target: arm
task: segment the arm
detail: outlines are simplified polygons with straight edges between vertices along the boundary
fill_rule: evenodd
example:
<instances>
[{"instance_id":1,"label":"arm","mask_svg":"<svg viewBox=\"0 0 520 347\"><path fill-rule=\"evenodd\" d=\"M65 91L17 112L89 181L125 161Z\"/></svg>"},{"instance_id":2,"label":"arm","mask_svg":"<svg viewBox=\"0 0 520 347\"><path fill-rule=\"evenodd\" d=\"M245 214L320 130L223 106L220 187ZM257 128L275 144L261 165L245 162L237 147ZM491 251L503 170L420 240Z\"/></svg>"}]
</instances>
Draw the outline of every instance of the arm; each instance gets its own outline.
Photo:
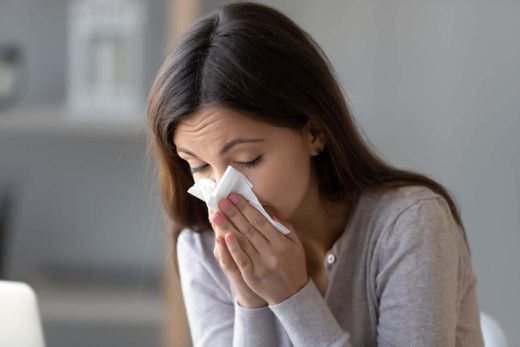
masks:
<instances>
[{"instance_id":1,"label":"arm","mask_svg":"<svg viewBox=\"0 0 520 347\"><path fill-rule=\"evenodd\" d=\"M462 275L460 259L460 247L465 247L461 231L453 218L445 200L437 197L423 200L409 207L399 214L396 220L382 235L378 274L376 278L376 291L380 300L377 333L378 346L455 346L458 310L459 280Z\"/></svg>"},{"instance_id":2,"label":"arm","mask_svg":"<svg viewBox=\"0 0 520 347\"><path fill-rule=\"evenodd\" d=\"M225 236L225 244L245 284L267 303L270 309L276 314L293 344L297 346L321 345L347 346L349 335L341 329L324 300L312 281L309 281L305 265L305 250L294 229L289 223L282 224L291 231L287 234L282 234L246 199L238 194L233 193L228 200L222 201L222 209L215 213L212 219Z\"/></svg>"},{"instance_id":3,"label":"arm","mask_svg":"<svg viewBox=\"0 0 520 347\"><path fill-rule=\"evenodd\" d=\"M190 232L183 231L179 236L177 244L177 253L181 285L193 346L277 346L274 316L267 306L254 309L245 308L239 305L235 296L232 300L224 288L225 276L219 268L211 266L208 257L213 257L212 251L207 249L210 246L200 241L202 237Z\"/></svg>"},{"instance_id":4,"label":"arm","mask_svg":"<svg viewBox=\"0 0 520 347\"><path fill-rule=\"evenodd\" d=\"M350 347L350 334L342 329L336 320L311 278L308 283L297 293L279 304L269 306L280 321L288 334L293 345L297 347L302 346Z\"/></svg>"},{"instance_id":5,"label":"arm","mask_svg":"<svg viewBox=\"0 0 520 347\"><path fill-rule=\"evenodd\" d=\"M248 346L277 346L276 325L275 327L274 315L271 310L267 306L259 308L245 308L240 305L234 297L235 315L235 325L234 329L235 333L233 341L233 346L237 347Z\"/></svg>"}]
</instances>

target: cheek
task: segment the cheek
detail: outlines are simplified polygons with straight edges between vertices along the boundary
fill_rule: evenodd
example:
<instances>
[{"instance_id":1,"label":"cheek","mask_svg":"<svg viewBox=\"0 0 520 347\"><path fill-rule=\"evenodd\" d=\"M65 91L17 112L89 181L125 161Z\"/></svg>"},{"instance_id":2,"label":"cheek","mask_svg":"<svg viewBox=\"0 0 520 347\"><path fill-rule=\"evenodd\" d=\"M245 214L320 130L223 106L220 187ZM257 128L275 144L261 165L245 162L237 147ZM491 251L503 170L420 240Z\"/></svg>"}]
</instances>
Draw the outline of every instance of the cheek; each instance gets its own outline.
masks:
<instances>
[{"instance_id":1,"label":"cheek","mask_svg":"<svg viewBox=\"0 0 520 347\"><path fill-rule=\"evenodd\" d=\"M267 205L267 211L276 215L283 220L290 217L300 205L308 189L310 176L310 163L306 157L297 158L293 157L293 160L284 162L279 166L270 168L265 170L253 181L253 189L260 201Z\"/></svg>"}]
</instances>

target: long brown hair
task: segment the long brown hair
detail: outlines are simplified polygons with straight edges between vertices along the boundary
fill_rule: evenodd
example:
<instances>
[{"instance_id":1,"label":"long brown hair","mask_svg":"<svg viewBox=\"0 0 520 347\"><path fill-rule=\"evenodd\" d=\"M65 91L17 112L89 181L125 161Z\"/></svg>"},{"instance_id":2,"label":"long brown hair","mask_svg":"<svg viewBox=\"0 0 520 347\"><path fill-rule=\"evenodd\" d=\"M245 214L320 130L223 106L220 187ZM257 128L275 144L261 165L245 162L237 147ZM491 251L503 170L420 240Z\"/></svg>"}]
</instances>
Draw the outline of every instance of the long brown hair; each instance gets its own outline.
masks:
<instances>
[{"instance_id":1,"label":"long brown hair","mask_svg":"<svg viewBox=\"0 0 520 347\"><path fill-rule=\"evenodd\" d=\"M353 211L361 191L415 185L426 186L446 199L455 220L462 228L466 240L466 234L456 204L442 185L419 173L394 168L376 155L362 138L350 113L342 91L335 78L331 64L317 43L304 31L285 15L270 7L254 3L240 2L223 6L196 21L181 38L176 48L164 61L151 88L148 99L150 143L158 158L159 176L165 208L173 223L173 243L175 252L176 239L182 229L189 228L196 232L211 230L206 207L203 202L187 193L187 189L194 183L188 164L177 156L173 138L176 124L184 117L188 117L203 106L216 105L238 110L250 117L276 126L300 129L309 121L320 126L326 136L326 148L316 162L316 166L320 195L329 200L347 199Z\"/></svg>"}]
</instances>

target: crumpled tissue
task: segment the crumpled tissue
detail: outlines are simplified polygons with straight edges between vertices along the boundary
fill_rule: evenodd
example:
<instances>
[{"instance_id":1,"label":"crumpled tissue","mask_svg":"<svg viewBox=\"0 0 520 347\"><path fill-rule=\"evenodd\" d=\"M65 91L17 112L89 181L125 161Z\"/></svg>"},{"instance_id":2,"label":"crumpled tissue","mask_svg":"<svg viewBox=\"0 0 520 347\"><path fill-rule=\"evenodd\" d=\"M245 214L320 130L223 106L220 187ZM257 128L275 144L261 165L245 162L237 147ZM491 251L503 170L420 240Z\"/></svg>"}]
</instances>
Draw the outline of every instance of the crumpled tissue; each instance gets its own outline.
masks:
<instances>
[{"instance_id":1,"label":"crumpled tissue","mask_svg":"<svg viewBox=\"0 0 520 347\"><path fill-rule=\"evenodd\" d=\"M219 183L207 178L198 180L193 186L188 189L187 192L204 201L209 208L215 211L219 210L218 206L218 202L222 199L226 198L232 192L238 193L248 200L252 206L262 213L277 230L283 234L287 234L291 231L277 221L273 220L265 210L252 190L253 185L242 173L230 166L228 166Z\"/></svg>"}]
</instances>

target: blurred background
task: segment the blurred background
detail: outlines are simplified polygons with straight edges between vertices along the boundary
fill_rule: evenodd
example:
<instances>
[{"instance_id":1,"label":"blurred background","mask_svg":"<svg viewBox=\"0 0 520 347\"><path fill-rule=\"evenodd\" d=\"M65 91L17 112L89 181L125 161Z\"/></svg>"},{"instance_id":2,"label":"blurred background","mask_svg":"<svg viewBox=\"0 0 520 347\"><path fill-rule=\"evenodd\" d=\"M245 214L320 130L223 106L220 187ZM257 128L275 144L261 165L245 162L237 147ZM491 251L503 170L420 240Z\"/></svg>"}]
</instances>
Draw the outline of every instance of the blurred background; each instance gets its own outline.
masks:
<instances>
[{"instance_id":1,"label":"blurred background","mask_svg":"<svg viewBox=\"0 0 520 347\"><path fill-rule=\"evenodd\" d=\"M47 346L189 346L189 340L179 287L171 273L170 243L154 172L154 162L146 147L145 96L163 57L193 20L228 1L191 0L0 0L0 278L27 282L37 290ZM496 318L506 333L510 346L520 345L517 315L520 310L520 82L520 1L347 1L275 0L258 2L273 6L292 18L318 41L334 66L353 113L365 136L381 155L397 166L426 173L447 187L458 203L468 234L478 283L477 292L481 310Z\"/></svg>"}]
</instances>

